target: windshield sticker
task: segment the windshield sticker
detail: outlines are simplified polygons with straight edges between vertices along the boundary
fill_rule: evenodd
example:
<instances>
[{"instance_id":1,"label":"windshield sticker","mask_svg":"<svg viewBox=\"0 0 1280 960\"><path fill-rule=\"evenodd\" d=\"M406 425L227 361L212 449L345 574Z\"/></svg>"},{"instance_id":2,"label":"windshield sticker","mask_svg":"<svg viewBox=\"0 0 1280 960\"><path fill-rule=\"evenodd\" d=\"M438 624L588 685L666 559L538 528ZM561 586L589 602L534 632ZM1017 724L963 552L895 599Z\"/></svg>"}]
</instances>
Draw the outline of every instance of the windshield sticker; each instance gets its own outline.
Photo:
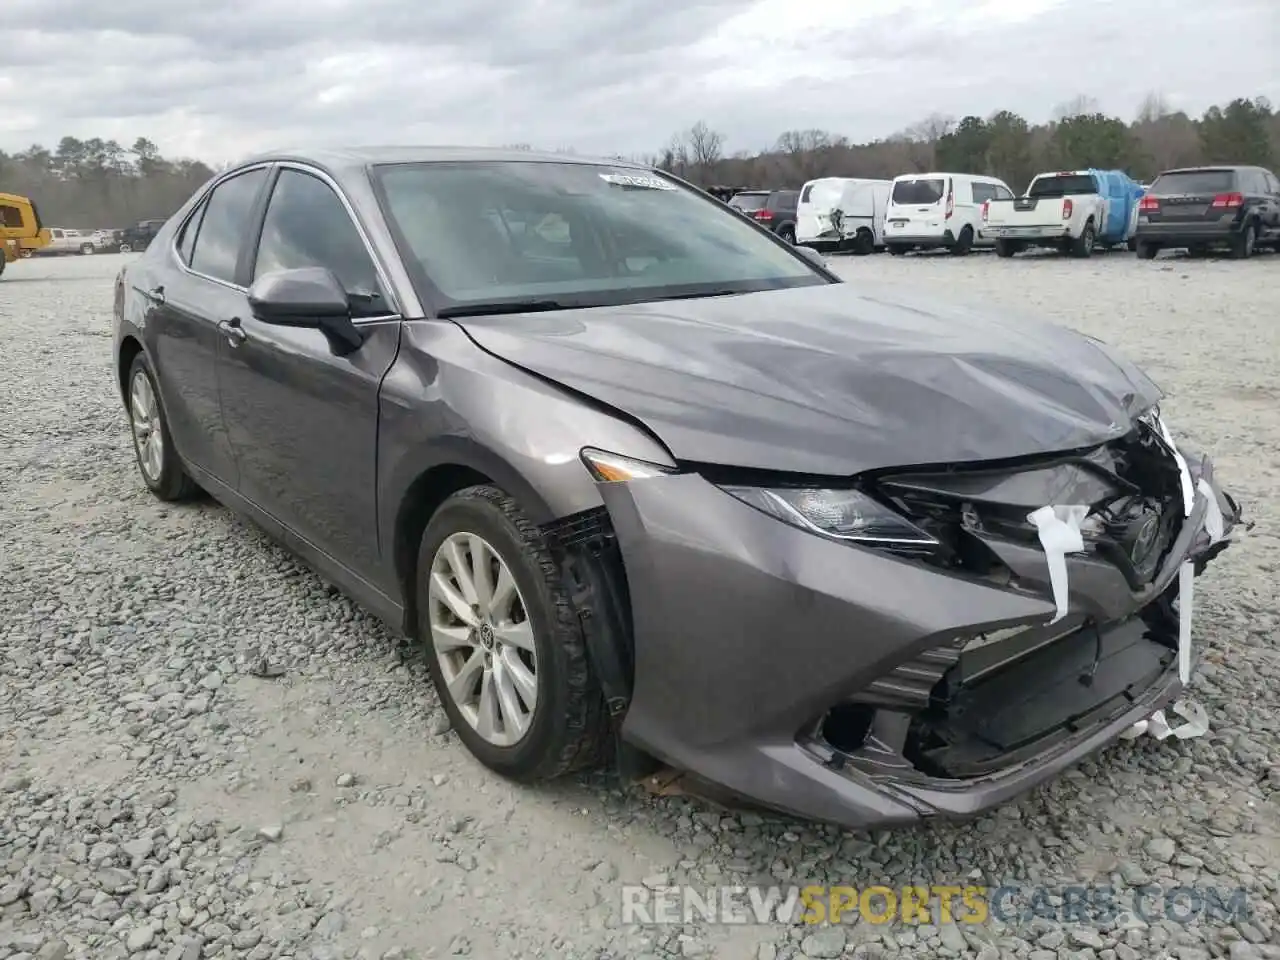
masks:
<instances>
[{"instance_id":1,"label":"windshield sticker","mask_svg":"<svg viewBox=\"0 0 1280 960\"><path fill-rule=\"evenodd\" d=\"M600 173L600 178L605 181L618 186L675 191L677 187L661 178L655 176L628 174L608 174Z\"/></svg>"}]
</instances>

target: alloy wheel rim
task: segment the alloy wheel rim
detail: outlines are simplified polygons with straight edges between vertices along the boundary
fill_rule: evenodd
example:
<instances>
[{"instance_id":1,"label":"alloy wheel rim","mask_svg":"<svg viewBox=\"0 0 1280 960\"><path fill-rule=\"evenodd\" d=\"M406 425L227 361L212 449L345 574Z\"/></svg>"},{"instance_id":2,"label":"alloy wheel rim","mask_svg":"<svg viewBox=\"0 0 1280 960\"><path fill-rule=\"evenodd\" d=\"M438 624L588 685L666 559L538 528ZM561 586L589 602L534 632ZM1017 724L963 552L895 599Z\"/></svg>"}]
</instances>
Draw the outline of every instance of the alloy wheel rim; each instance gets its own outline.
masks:
<instances>
[{"instance_id":1,"label":"alloy wheel rim","mask_svg":"<svg viewBox=\"0 0 1280 960\"><path fill-rule=\"evenodd\" d=\"M429 622L434 650L448 694L461 715L482 739L496 747L512 747L523 739L531 728L538 702L537 661L533 630L524 600L507 563L488 542L476 534L461 532L449 536L438 548L432 561L428 590Z\"/></svg>"},{"instance_id":2,"label":"alloy wheel rim","mask_svg":"<svg viewBox=\"0 0 1280 960\"><path fill-rule=\"evenodd\" d=\"M158 482L163 468L164 442L160 422L159 406L149 379L143 372L139 371L133 378L130 395L131 426L140 466L144 475L149 481Z\"/></svg>"}]
</instances>

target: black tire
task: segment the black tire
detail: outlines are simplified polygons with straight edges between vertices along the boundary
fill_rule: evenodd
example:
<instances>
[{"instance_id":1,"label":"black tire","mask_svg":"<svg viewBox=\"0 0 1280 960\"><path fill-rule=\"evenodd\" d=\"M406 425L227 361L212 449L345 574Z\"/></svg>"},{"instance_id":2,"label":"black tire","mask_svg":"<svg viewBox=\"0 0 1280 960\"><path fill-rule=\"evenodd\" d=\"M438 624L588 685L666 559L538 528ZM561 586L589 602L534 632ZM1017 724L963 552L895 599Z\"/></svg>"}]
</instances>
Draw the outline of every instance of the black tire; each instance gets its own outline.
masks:
<instances>
[{"instance_id":1,"label":"black tire","mask_svg":"<svg viewBox=\"0 0 1280 960\"><path fill-rule=\"evenodd\" d=\"M794 228L790 226L784 226L778 230L778 236L787 243L794 245L796 241L795 232Z\"/></svg>"},{"instance_id":2,"label":"black tire","mask_svg":"<svg viewBox=\"0 0 1280 960\"><path fill-rule=\"evenodd\" d=\"M606 755L611 730L602 694L591 667L580 624L545 539L512 498L494 486L475 486L455 493L435 512L424 532L418 553L417 598L419 636L427 647L430 672L440 700L463 744L482 764L501 775L522 782L543 781L600 764ZM502 747L486 741L463 715L448 690L431 640L429 582L434 556L447 537L460 532L474 533L486 540L512 573L533 629L537 665L537 702L528 732L512 746Z\"/></svg>"},{"instance_id":3,"label":"black tire","mask_svg":"<svg viewBox=\"0 0 1280 960\"><path fill-rule=\"evenodd\" d=\"M120 244L118 248L118 252L123 253L128 253L132 252L132 248L129 243L125 242Z\"/></svg>"},{"instance_id":4,"label":"black tire","mask_svg":"<svg viewBox=\"0 0 1280 960\"><path fill-rule=\"evenodd\" d=\"M1245 224L1244 228L1238 236L1232 238L1230 254L1233 259L1248 259L1255 253L1257 234L1257 226L1255 220L1250 220Z\"/></svg>"},{"instance_id":5,"label":"black tire","mask_svg":"<svg viewBox=\"0 0 1280 960\"><path fill-rule=\"evenodd\" d=\"M853 240L851 249L853 254L859 256L866 256L871 254L874 250L875 245L873 233L869 229L863 228L858 230Z\"/></svg>"},{"instance_id":6,"label":"black tire","mask_svg":"<svg viewBox=\"0 0 1280 960\"><path fill-rule=\"evenodd\" d=\"M974 240L974 235L973 231L969 226L965 226L954 243L949 248L949 253L953 256L966 256L971 252Z\"/></svg>"},{"instance_id":7,"label":"black tire","mask_svg":"<svg viewBox=\"0 0 1280 960\"><path fill-rule=\"evenodd\" d=\"M1070 249L1070 255L1076 258L1088 258L1092 255L1096 241L1096 231L1094 225L1090 220L1085 226L1080 236L1071 242Z\"/></svg>"},{"instance_id":8,"label":"black tire","mask_svg":"<svg viewBox=\"0 0 1280 960\"><path fill-rule=\"evenodd\" d=\"M7 258L3 251L0 251L0 276L3 276L7 265Z\"/></svg>"},{"instance_id":9,"label":"black tire","mask_svg":"<svg viewBox=\"0 0 1280 960\"><path fill-rule=\"evenodd\" d=\"M910 247L902 244L886 244L886 248L891 255L896 256L900 256L904 255L909 251Z\"/></svg>"},{"instance_id":10,"label":"black tire","mask_svg":"<svg viewBox=\"0 0 1280 960\"><path fill-rule=\"evenodd\" d=\"M1012 258L1018 251L1018 247L1014 242L1002 239L996 241L995 249L998 257L1003 258Z\"/></svg>"},{"instance_id":11,"label":"black tire","mask_svg":"<svg viewBox=\"0 0 1280 960\"><path fill-rule=\"evenodd\" d=\"M80 255L93 255L96 251L95 246L91 243L85 243L80 246Z\"/></svg>"},{"instance_id":12,"label":"black tire","mask_svg":"<svg viewBox=\"0 0 1280 960\"><path fill-rule=\"evenodd\" d=\"M1158 245L1149 242L1141 241L1137 241L1135 251L1138 259L1147 260L1154 259L1159 252L1160 249Z\"/></svg>"},{"instance_id":13,"label":"black tire","mask_svg":"<svg viewBox=\"0 0 1280 960\"><path fill-rule=\"evenodd\" d=\"M163 403L154 375L144 354L139 352L131 364L125 388L125 403L126 413L131 423L130 431L139 472L145 484L154 496L167 503L192 499L200 493L200 489L187 472L174 446ZM143 465L143 454L138 442L137 434L132 427L131 395L134 382L139 376L147 378L158 408L158 416L163 447L162 465L158 477L150 477Z\"/></svg>"}]
</instances>

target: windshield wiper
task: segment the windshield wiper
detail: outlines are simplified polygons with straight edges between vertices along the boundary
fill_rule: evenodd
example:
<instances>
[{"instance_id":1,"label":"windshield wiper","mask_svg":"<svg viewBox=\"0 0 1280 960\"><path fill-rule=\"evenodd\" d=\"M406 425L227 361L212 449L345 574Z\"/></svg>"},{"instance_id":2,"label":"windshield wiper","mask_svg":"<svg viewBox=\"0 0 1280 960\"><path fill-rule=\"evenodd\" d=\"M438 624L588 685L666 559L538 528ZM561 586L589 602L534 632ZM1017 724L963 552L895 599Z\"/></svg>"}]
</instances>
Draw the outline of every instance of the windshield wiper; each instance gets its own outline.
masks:
<instances>
[{"instance_id":1,"label":"windshield wiper","mask_svg":"<svg viewBox=\"0 0 1280 960\"><path fill-rule=\"evenodd\" d=\"M507 314L530 313L572 309L579 305L550 299L541 300L464 303L442 308L436 315L442 319Z\"/></svg>"}]
</instances>

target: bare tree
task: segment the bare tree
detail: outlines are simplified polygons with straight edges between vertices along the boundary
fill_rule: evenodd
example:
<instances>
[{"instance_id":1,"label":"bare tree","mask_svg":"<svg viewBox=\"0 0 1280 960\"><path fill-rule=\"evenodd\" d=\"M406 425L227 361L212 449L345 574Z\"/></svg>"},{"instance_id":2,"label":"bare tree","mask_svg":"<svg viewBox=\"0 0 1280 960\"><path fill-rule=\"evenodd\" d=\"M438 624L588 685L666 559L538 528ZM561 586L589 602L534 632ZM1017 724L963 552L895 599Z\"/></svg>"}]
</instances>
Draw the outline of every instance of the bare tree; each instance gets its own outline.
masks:
<instances>
[{"instance_id":1,"label":"bare tree","mask_svg":"<svg viewBox=\"0 0 1280 960\"><path fill-rule=\"evenodd\" d=\"M1149 92L1144 98L1138 110L1136 122L1140 124L1155 123L1170 115L1171 112L1167 101L1162 94L1155 92Z\"/></svg>"},{"instance_id":2,"label":"bare tree","mask_svg":"<svg viewBox=\"0 0 1280 960\"><path fill-rule=\"evenodd\" d=\"M1096 99L1082 94L1056 106L1053 112L1054 118L1059 121L1079 116L1093 115L1100 112L1100 106Z\"/></svg>"},{"instance_id":3,"label":"bare tree","mask_svg":"<svg viewBox=\"0 0 1280 960\"><path fill-rule=\"evenodd\" d=\"M687 136L692 163L702 170L710 171L723 157L724 136L713 130L704 121L698 121L689 130Z\"/></svg>"}]
</instances>

